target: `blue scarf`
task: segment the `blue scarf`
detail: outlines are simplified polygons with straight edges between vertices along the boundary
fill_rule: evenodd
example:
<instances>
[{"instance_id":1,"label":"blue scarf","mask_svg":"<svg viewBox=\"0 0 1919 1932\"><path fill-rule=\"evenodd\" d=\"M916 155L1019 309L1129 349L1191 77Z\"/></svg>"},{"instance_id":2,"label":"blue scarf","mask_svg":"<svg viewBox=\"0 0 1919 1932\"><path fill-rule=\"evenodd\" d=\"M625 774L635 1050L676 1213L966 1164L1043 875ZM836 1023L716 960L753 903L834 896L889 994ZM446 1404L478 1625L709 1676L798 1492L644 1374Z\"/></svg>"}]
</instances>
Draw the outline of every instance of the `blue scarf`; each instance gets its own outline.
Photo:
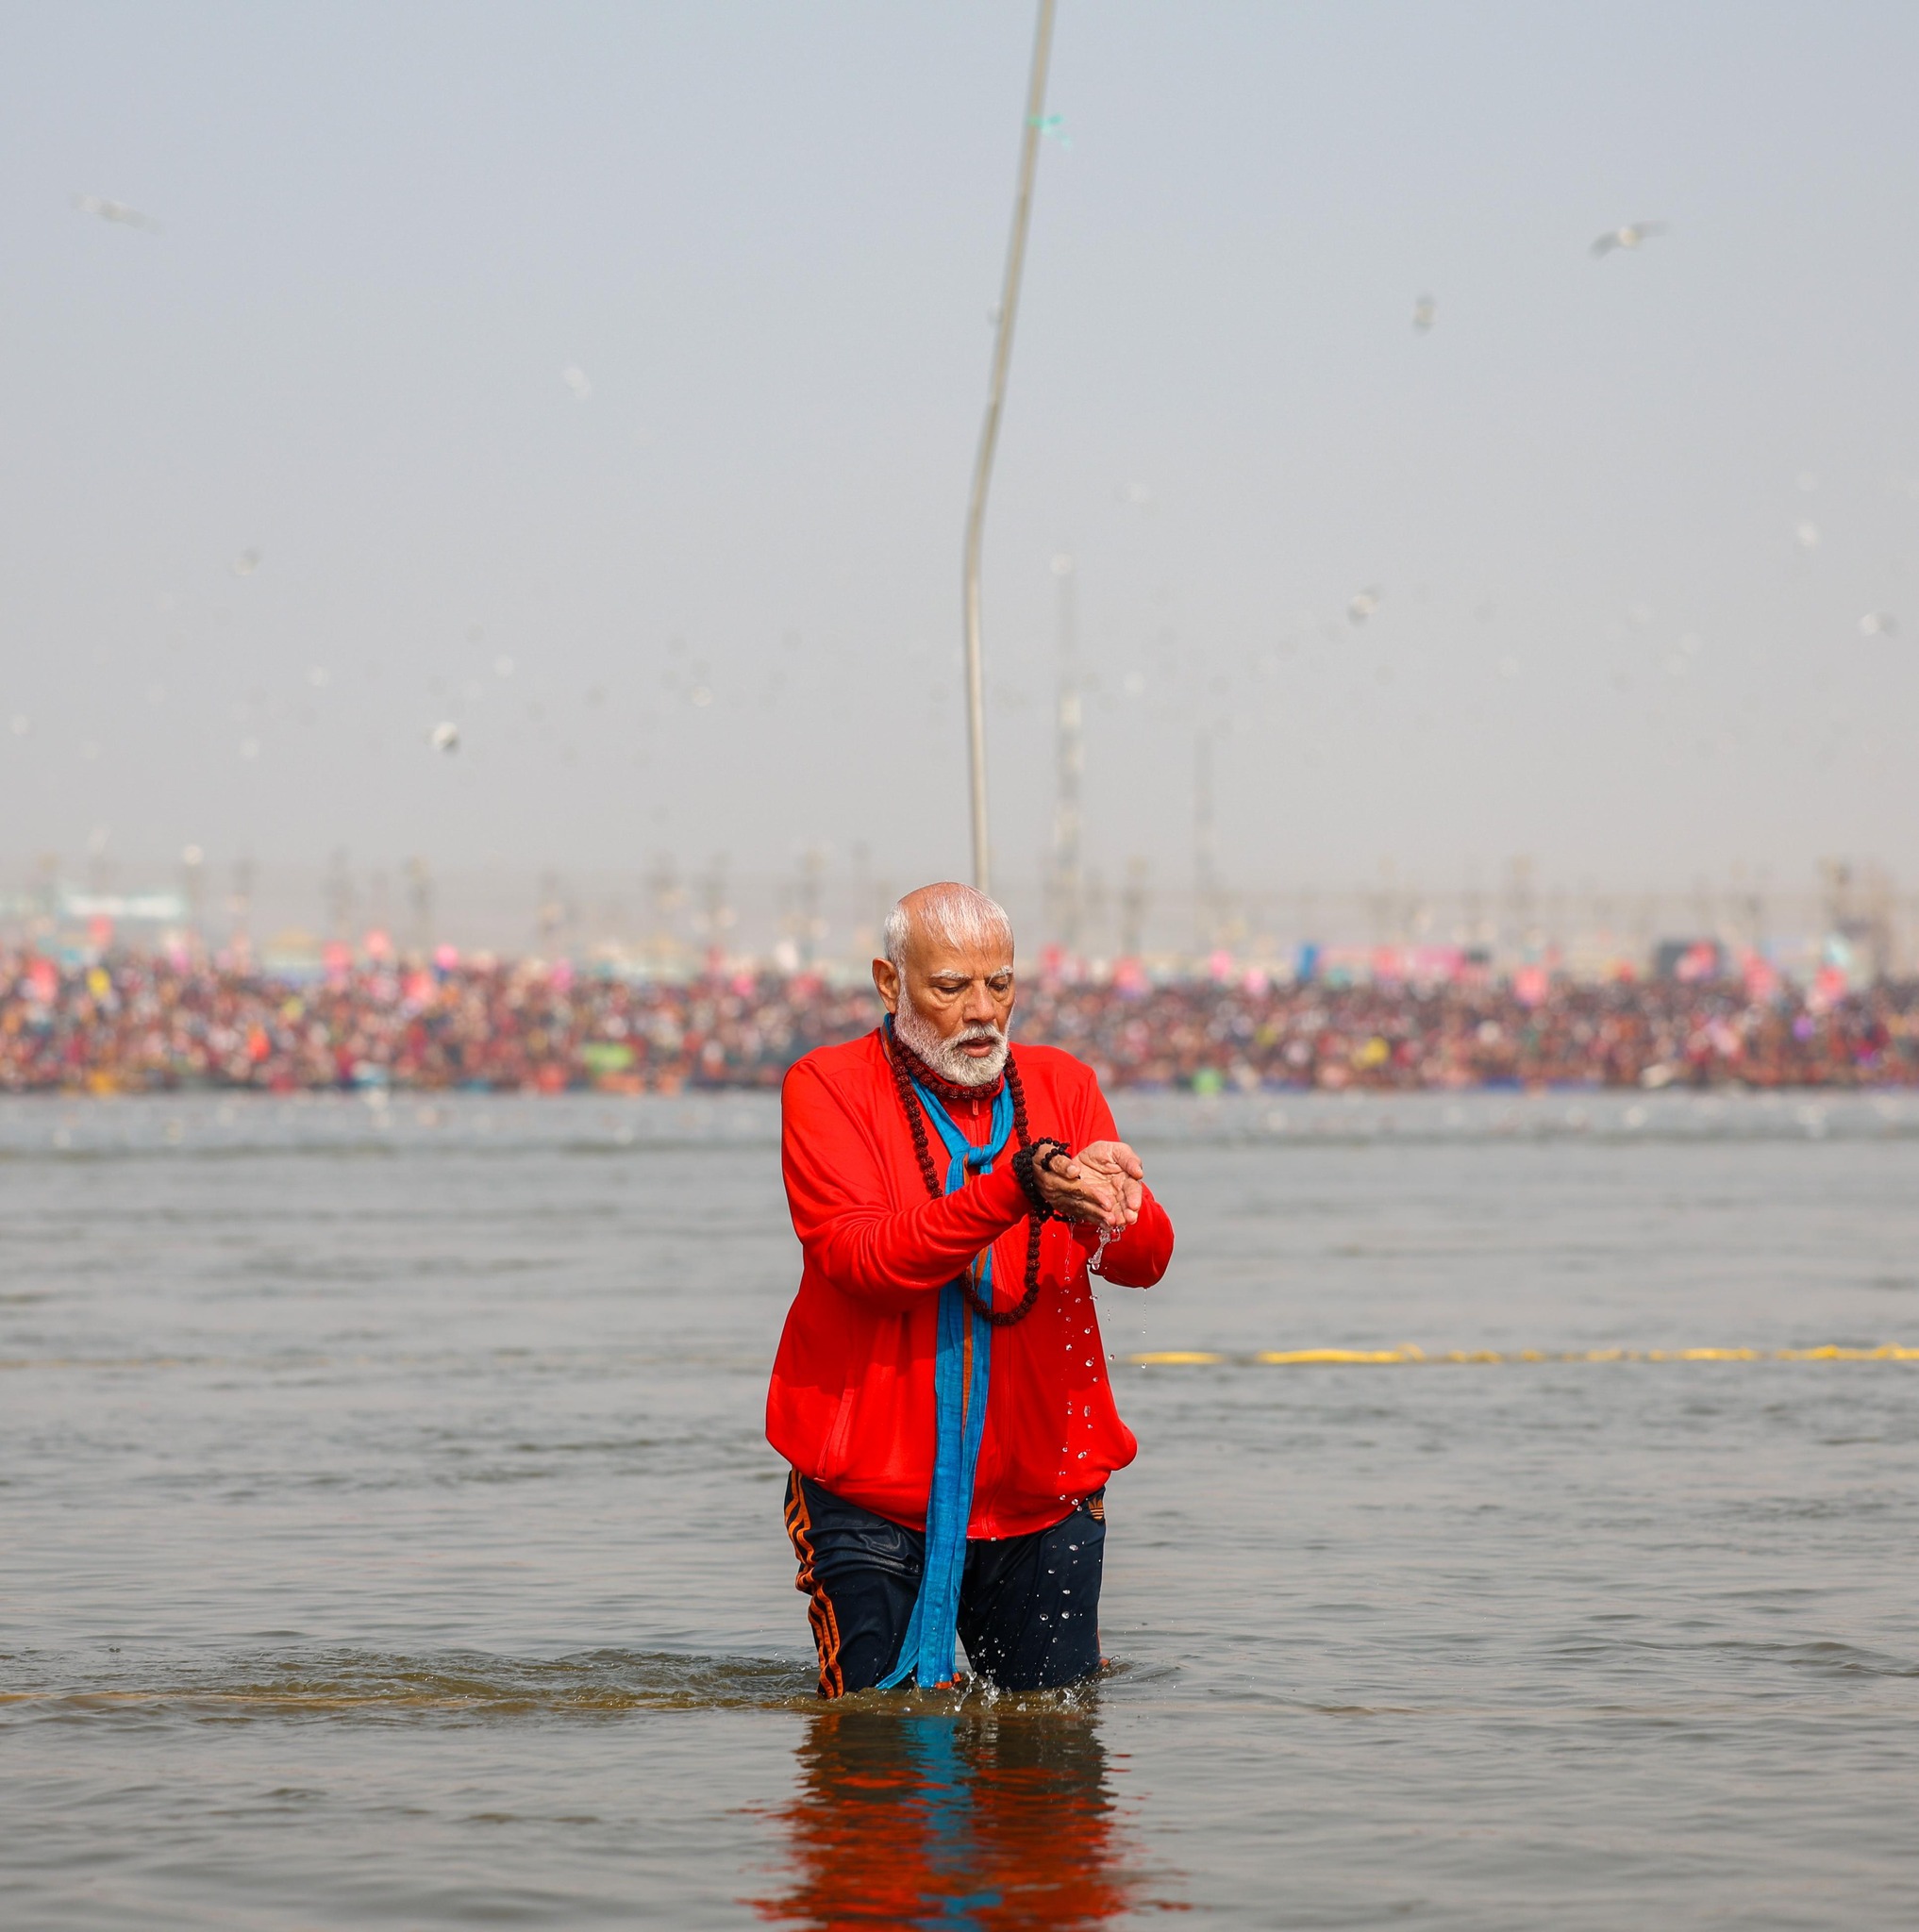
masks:
<instances>
[{"instance_id":1,"label":"blue scarf","mask_svg":"<svg viewBox=\"0 0 1919 1932\"><path fill-rule=\"evenodd\" d=\"M960 1277L941 1288L935 1369L936 1454L926 1509L923 1575L897 1666L878 1688L893 1689L912 1676L921 1688L943 1688L954 1682L957 1626L975 1477L989 1395L991 1326L974 1313ZM949 1153L946 1194L962 1188L968 1174L987 1174L1012 1134L1013 1114L1010 1085L1003 1085L993 1103L989 1141L976 1148L966 1140L941 1101L915 1078L912 1088ZM993 1304L991 1247L974 1263L976 1291L982 1302Z\"/></svg>"}]
</instances>

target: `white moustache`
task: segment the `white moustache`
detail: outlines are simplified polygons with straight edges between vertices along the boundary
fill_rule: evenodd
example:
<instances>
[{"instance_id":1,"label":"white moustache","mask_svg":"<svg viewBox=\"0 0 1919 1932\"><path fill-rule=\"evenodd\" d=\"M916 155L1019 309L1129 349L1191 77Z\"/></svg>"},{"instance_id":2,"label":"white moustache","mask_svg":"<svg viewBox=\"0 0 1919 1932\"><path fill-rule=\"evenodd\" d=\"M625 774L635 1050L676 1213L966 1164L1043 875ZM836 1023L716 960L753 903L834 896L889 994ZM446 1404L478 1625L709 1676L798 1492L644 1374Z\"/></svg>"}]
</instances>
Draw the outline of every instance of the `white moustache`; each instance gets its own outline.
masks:
<instances>
[{"instance_id":1,"label":"white moustache","mask_svg":"<svg viewBox=\"0 0 1919 1932\"><path fill-rule=\"evenodd\" d=\"M990 1023L972 1023L943 1040L913 1007L909 996L901 999L894 1016L895 1028L907 1045L945 1079L964 1088L990 1086L1001 1076L1009 1048L1006 1031ZM964 1051L968 1044L986 1046L992 1051L977 1058Z\"/></svg>"}]
</instances>

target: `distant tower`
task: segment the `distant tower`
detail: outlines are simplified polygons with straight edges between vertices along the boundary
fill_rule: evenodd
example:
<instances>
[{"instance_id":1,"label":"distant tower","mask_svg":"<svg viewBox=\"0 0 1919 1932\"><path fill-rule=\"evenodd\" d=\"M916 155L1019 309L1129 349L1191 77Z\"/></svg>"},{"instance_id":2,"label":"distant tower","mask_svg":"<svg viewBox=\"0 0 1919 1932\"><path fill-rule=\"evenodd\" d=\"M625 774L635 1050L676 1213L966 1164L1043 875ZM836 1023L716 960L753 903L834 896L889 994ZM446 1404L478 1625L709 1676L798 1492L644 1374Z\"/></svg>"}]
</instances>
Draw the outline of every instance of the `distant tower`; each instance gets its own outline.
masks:
<instances>
[{"instance_id":1,"label":"distant tower","mask_svg":"<svg viewBox=\"0 0 1919 1932\"><path fill-rule=\"evenodd\" d=\"M1734 865L1734 883L1735 902L1739 909L1744 943L1756 953L1763 948L1767 928L1764 896L1765 875L1762 870L1749 878L1745 865L1742 861Z\"/></svg>"},{"instance_id":2,"label":"distant tower","mask_svg":"<svg viewBox=\"0 0 1919 1932\"><path fill-rule=\"evenodd\" d=\"M542 872L539 879L536 922L539 945L542 954L549 957L559 951L569 921L568 908L560 877L555 871Z\"/></svg>"},{"instance_id":3,"label":"distant tower","mask_svg":"<svg viewBox=\"0 0 1919 1932\"><path fill-rule=\"evenodd\" d=\"M43 852L38 860L33 895L34 931L42 935L51 930L56 923L59 900L59 861L57 854Z\"/></svg>"},{"instance_id":4,"label":"distant tower","mask_svg":"<svg viewBox=\"0 0 1919 1932\"><path fill-rule=\"evenodd\" d=\"M328 939L341 944L351 944L355 908L355 896L348 852L340 847L331 855L325 883L326 924Z\"/></svg>"},{"instance_id":5,"label":"distant tower","mask_svg":"<svg viewBox=\"0 0 1919 1932\"><path fill-rule=\"evenodd\" d=\"M1074 558L1063 552L1053 558L1051 568L1058 581L1056 791L1051 887L1054 939L1069 956L1077 954L1082 945L1084 923L1081 795L1084 764L1082 699L1076 659Z\"/></svg>"},{"instance_id":6,"label":"distant tower","mask_svg":"<svg viewBox=\"0 0 1919 1932\"><path fill-rule=\"evenodd\" d=\"M1826 918L1829 933L1850 945L1865 976L1876 983L1888 975L1895 953L1892 915L1894 900L1891 879L1878 868L1869 869L1861 881L1848 862L1825 860L1820 868L1825 883Z\"/></svg>"},{"instance_id":7,"label":"distant tower","mask_svg":"<svg viewBox=\"0 0 1919 1932\"><path fill-rule=\"evenodd\" d=\"M1535 928L1535 907L1532 858L1516 855L1509 861L1504 908L1505 944L1510 953L1522 958L1530 957L1539 938Z\"/></svg>"},{"instance_id":8,"label":"distant tower","mask_svg":"<svg viewBox=\"0 0 1919 1932\"><path fill-rule=\"evenodd\" d=\"M826 924L822 912L822 891L826 854L816 846L809 849L802 856L797 895L798 913L796 941L801 967L810 971L818 959L820 943L826 932Z\"/></svg>"},{"instance_id":9,"label":"distant tower","mask_svg":"<svg viewBox=\"0 0 1919 1932\"><path fill-rule=\"evenodd\" d=\"M1090 866L1085 870L1082 898L1082 941L1087 951L1108 951L1111 927L1111 895L1103 874L1098 867Z\"/></svg>"},{"instance_id":10,"label":"distant tower","mask_svg":"<svg viewBox=\"0 0 1919 1932\"><path fill-rule=\"evenodd\" d=\"M1495 935L1486 914L1486 896L1476 869L1471 869L1460 897L1461 920L1455 932L1456 942L1472 949L1490 947Z\"/></svg>"},{"instance_id":11,"label":"distant tower","mask_svg":"<svg viewBox=\"0 0 1919 1932\"><path fill-rule=\"evenodd\" d=\"M1149 903L1146 861L1136 855L1127 861L1126 884L1120 895L1119 951L1123 957L1136 959L1143 954Z\"/></svg>"},{"instance_id":12,"label":"distant tower","mask_svg":"<svg viewBox=\"0 0 1919 1932\"><path fill-rule=\"evenodd\" d=\"M709 953L716 958L724 952L728 932L736 921L728 892L728 861L726 854L716 853L711 856L701 885L703 908L702 922Z\"/></svg>"},{"instance_id":13,"label":"distant tower","mask_svg":"<svg viewBox=\"0 0 1919 1932\"><path fill-rule=\"evenodd\" d=\"M650 951L660 960L676 952L678 943L675 928L676 914L686 895L680 882L676 859L671 854L661 853L656 856L647 878L647 888L651 905L653 929L648 942Z\"/></svg>"},{"instance_id":14,"label":"distant tower","mask_svg":"<svg viewBox=\"0 0 1919 1932\"><path fill-rule=\"evenodd\" d=\"M110 891L113 884L113 863L108 855L110 833L107 826L94 827L88 840L89 859L87 880L89 891L95 895L104 895Z\"/></svg>"},{"instance_id":15,"label":"distant tower","mask_svg":"<svg viewBox=\"0 0 1919 1932\"><path fill-rule=\"evenodd\" d=\"M883 923L893 900L887 888L875 880L870 847L863 841L856 841L851 850L851 887L852 921L846 958L856 960L873 957L878 951Z\"/></svg>"},{"instance_id":16,"label":"distant tower","mask_svg":"<svg viewBox=\"0 0 1919 1932\"><path fill-rule=\"evenodd\" d=\"M235 862L232 874L232 890L227 903L230 919L230 943L236 952L245 952L251 943L251 924L255 887L255 866L251 858L243 857Z\"/></svg>"},{"instance_id":17,"label":"distant tower","mask_svg":"<svg viewBox=\"0 0 1919 1932\"><path fill-rule=\"evenodd\" d=\"M182 897L185 927L190 947L198 949L204 942L205 893L205 854L197 844L189 844L183 849L181 864Z\"/></svg>"},{"instance_id":18,"label":"distant tower","mask_svg":"<svg viewBox=\"0 0 1919 1932\"><path fill-rule=\"evenodd\" d=\"M423 858L415 857L409 859L406 866L410 924L410 939L413 948L423 954L430 952L433 945L433 887L428 866Z\"/></svg>"},{"instance_id":19,"label":"distant tower","mask_svg":"<svg viewBox=\"0 0 1919 1932\"><path fill-rule=\"evenodd\" d=\"M1693 898L1694 913L1693 924L1697 938L1717 940L1720 936L1718 920L1711 888L1706 874L1695 874Z\"/></svg>"}]
</instances>

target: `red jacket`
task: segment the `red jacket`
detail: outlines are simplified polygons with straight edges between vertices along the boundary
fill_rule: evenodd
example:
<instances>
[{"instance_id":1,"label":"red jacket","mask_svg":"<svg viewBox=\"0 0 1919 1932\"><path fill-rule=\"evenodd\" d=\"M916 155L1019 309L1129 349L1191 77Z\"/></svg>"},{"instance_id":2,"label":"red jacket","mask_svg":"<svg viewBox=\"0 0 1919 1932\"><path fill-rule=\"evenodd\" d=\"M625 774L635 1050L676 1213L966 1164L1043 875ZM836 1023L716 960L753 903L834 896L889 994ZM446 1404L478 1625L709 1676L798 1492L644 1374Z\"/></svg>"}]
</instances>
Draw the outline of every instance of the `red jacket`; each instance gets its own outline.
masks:
<instances>
[{"instance_id":1,"label":"red jacket","mask_svg":"<svg viewBox=\"0 0 1919 1932\"><path fill-rule=\"evenodd\" d=\"M768 1441L793 1467L845 1499L911 1528L923 1528L935 1449L934 1370L939 1290L991 1242L995 1305L1008 1307L1023 1292L1030 1212L1008 1154L955 1194L930 1199L879 1033L845 1044L814 1050L790 1069L783 1089L783 1175L805 1265L774 1366L767 1408ZM990 1394L968 1530L973 1538L1008 1538L1050 1526L1135 1457L1137 1443L1114 1407L1086 1266L1097 1231L1051 1220L1043 1226L1039 1299L1022 1323L993 1331ZM1016 1047L1032 1136L1053 1136L1074 1149L1117 1134L1092 1071L1057 1048ZM1174 1247L1170 1220L1148 1192L1136 1224L1105 1251L1106 1280L1143 1288L1161 1278ZM976 1144L989 1138L991 1102L951 1104L955 1123Z\"/></svg>"}]
</instances>

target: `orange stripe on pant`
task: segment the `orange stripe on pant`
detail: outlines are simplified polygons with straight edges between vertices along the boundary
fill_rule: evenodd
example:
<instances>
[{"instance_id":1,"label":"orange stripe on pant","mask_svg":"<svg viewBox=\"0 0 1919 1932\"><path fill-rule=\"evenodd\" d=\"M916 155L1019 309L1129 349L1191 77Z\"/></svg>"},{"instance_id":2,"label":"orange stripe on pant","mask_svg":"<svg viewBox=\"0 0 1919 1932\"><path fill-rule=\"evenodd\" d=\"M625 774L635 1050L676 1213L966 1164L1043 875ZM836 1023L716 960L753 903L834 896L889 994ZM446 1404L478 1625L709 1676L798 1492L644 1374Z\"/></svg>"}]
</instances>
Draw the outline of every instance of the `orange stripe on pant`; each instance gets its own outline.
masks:
<instances>
[{"instance_id":1,"label":"orange stripe on pant","mask_svg":"<svg viewBox=\"0 0 1919 1932\"><path fill-rule=\"evenodd\" d=\"M843 1695L843 1680L840 1663L841 1640L837 1617L823 1583L815 1574L809 1515L798 1472L790 1474L785 1521L798 1564L795 1589L809 1596L809 1620L813 1632L819 1662L819 1695L831 1699Z\"/></svg>"}]
</instances>

